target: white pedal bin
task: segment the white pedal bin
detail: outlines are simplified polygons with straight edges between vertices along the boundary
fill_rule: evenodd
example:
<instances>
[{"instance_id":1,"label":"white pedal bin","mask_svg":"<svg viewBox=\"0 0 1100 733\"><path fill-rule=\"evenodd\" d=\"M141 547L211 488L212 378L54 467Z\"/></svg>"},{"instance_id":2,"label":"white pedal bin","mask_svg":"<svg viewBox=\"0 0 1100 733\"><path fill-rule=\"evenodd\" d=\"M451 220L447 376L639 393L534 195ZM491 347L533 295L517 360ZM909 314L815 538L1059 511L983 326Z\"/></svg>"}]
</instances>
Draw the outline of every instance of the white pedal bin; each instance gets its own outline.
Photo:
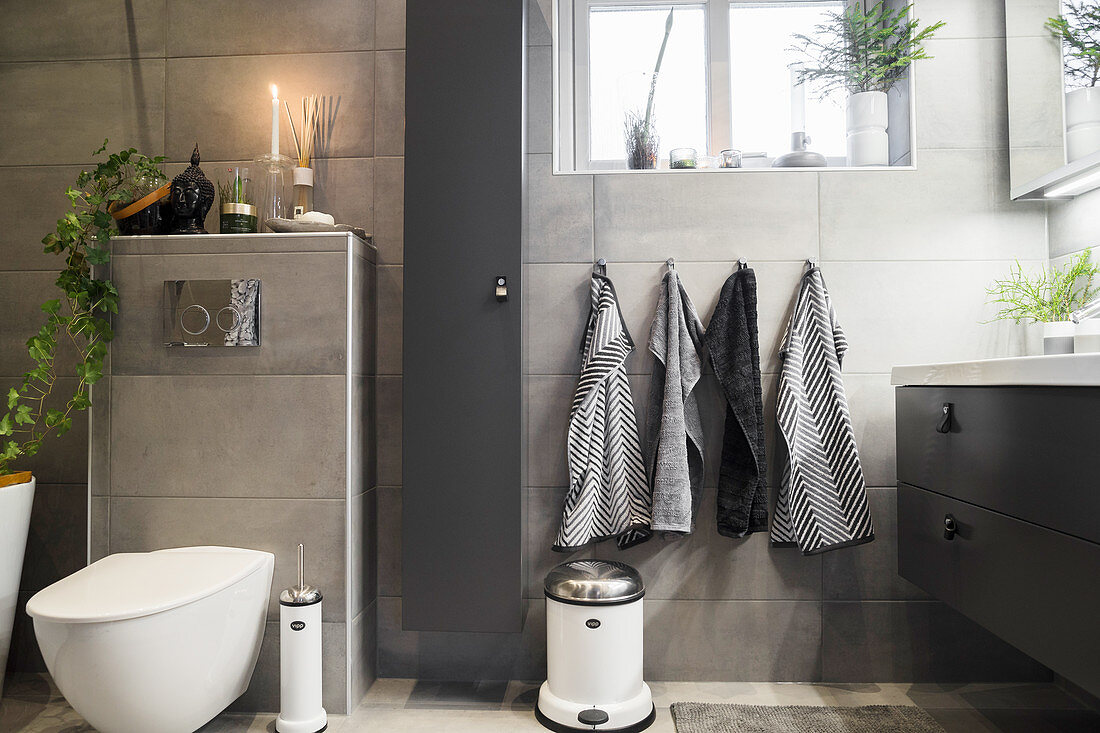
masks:
<instances>
[{"instance_id":1,"label":"white pedal bin","mask_svg":"<svg viewBox=\"0 0 1100 733\"><path fill-rule=\"evenodd\" d=\"M621 562L593 560L576 560L559 565L547 575L544 586L547 622L547 679L540 688L535 718L547 729L562 732L589 730L633 733L647 729L656 717L650 689L643 679L643 581L636 570Z\"/></svg>"}]
</instances>

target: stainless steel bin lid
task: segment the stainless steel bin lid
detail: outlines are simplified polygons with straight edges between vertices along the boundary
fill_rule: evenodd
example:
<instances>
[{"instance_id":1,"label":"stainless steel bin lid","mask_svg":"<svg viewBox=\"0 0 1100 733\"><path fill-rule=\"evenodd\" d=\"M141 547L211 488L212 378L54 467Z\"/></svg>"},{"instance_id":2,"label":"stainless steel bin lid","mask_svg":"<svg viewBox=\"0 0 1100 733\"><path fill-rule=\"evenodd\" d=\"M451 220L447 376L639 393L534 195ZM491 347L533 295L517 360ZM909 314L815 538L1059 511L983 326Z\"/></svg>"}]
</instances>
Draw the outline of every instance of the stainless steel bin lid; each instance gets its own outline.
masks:
<instances>
[{"instance_id":1,"label":"stainless steel bin lid","mask_svg":"<svg viewBox=\"0 0 1100 733\"><path fill-rule=\"evenodd\" d=\"M570 604L585 605L611 605L628 603L643 598L645 590L643 580L635 569L621 562L596 560L575 560L558 565L548 573L544 583L544 593L549 598Z\"/></svg>"}]
</instances>

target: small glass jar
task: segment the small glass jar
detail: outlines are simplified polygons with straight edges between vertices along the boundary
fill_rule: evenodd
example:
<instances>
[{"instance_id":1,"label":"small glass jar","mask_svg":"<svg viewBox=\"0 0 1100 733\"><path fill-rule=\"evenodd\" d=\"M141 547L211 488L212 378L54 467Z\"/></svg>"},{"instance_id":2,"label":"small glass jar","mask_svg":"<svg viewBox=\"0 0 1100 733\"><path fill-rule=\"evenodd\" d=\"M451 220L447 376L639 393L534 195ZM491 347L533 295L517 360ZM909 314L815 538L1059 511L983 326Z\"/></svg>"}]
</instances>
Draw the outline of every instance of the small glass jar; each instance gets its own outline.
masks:
<instances>
[{"instance_id":1,"label":"small glass jar","mask_svg":"<svg viewBox=\"0 0 1100 733\"><path fill-rule=\"evenodd\" d=\"M669 154L670 166L671 169L693 169L697 167L697 151L693 148L686 147L672 149Z\"/></svg>"},{"instance_id":2,"label":"small glass jar","mask_svg":"<svg viewBox=\"0 0 1100 733\"><path fill-rule=\"evenodd\" d=\"M267 222L273 219L286 219L291 210L287 198L287 179L294 163L288 156L265 154L258 157L254 162L254 167L258 172L258 213L260 220L260 226L271 230Z\"/></svg>"},{"instance_id":3,"label":"small glass jar","mask_svg":"<svg viewBox=\"0 0 1100 733\"><path fill-rule=\"evenodd\" d=\"M742 168L742 151L735 149L727 149L721 151L720 156L721 162L719 167L726 168Z\"/></svg>"}]
</instances>

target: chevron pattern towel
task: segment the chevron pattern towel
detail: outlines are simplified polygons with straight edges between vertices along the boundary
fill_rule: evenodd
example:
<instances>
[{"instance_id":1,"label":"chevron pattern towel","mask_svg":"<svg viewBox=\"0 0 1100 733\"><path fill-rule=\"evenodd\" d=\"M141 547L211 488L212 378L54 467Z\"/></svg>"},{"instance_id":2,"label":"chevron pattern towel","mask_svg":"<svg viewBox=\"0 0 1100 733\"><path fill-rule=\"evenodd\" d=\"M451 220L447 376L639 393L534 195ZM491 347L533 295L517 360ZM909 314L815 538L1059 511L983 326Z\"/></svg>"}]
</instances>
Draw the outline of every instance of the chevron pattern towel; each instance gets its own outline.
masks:
<instances>
[{"instance_id":1,"label":"chevron pattern towel","mask_svg":"<svg viewBox=\"0 0 1100 733\"><path fill-rule=\"evenodd\" d=\"M640 447L638 427L624 361L635 347L622 319L613 285L607 277L594 274L591 283L591 308L584 342L581 372L569 420L567 446L570 480L560 529L552 550L570 552L599 541L616 538L621 549L649 539L651 501Z\"/></svg>"},{"instance_id":2,"label":"chevron pattern towel","mask_svg":"<svg viewBox=\"0 0 1100 733\"><path fill-rule=\"evenodd\" d=\"M798 546L807 556L874 540L874 532L867 502L865 482L858 454L841 375L841 363L848 348L819 269L813 266L803 277L782 353L783 364L780 376L777 420L788 453L771 532L772 546Z\"/></svg>"}]
</instances>

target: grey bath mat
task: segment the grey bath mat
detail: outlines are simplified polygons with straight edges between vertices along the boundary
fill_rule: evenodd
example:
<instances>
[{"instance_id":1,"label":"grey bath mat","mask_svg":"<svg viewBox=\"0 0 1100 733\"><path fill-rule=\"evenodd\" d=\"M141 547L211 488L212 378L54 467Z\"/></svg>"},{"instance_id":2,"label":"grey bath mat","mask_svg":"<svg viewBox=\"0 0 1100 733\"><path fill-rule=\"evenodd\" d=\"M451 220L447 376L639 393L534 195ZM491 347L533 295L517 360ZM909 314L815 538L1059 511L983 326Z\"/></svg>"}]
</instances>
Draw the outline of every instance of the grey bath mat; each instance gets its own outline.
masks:
<instances>
[{"instance_id":1,"label":"grey bath mat","mask_svg":"<svg viewBox=\"0 0 1100 733\"><path fill-rule=\"evenodd\" d=\"M944 733L942 727L921 708L902 706L873 706L851 707L819 706L763 706L705 703L680 702L672 704L671 710L677 733Z\"/></svg>"}]
</instances>

